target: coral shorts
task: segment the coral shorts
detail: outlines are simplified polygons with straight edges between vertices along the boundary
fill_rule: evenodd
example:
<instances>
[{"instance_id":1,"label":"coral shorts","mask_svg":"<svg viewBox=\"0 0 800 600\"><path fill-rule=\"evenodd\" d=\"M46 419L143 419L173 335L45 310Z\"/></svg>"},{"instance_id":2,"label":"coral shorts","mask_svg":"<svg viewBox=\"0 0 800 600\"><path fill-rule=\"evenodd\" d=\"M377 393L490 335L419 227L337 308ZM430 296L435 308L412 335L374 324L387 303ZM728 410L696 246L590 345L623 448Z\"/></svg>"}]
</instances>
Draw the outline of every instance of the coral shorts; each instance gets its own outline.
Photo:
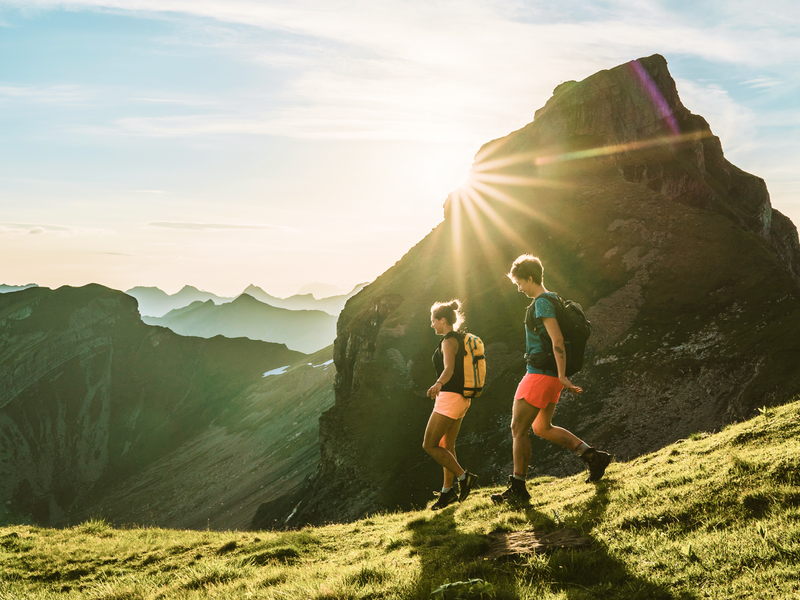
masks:
<instances>
[{"instance_id":1,"label":"coral shorts","mask_svg":"<svg viewBox=\"0 0 800 600\"><path fill-rule=\"evenodd\" d=\"M433 411L453 419L460 419L464 417L471 403L471 399L466 398L460 394L452 392L439 392L436 398Z\"/></svg>"},{"instance_id":2,"label":"coral shorts","mask_svg":"<svg viewBox=\"0 0 800 600\"><path fill-rule=\"evenodd\" d=\"M547 407L549 403L557 404L563 387L558 378L550 376L539 374L528 373L523 377L518 386L514 399L523 399L532 406L542 409Z\"/></svg>"}]
</instances>

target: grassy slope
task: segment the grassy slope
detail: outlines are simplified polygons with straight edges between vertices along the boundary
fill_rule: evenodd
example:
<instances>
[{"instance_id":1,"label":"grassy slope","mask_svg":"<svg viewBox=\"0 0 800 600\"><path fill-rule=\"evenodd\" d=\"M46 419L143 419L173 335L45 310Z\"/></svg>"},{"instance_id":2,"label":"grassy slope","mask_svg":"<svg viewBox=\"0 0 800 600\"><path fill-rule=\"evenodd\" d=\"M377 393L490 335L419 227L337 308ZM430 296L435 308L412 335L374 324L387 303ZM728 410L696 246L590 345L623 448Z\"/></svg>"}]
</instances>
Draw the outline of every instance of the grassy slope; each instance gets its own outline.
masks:
<instances>
[{"instance_id":1,"label":"grassy slope","mask_svg":"<svg viewBox=\"0 0 800 600\"><path fill-rule=\"evenodd\" d=\"M463 504L435 513L424 511L376 515L357 522L284 533L187 531L152 529L114 529L99 520L62 530L21 526L0 528L0 598L205 598L428 598L432 589L444 583L480 577L496 586L497 598L796 598L800 593L800 399L782 407L765 409L762 415L713 435L698 434L628 463L614 463L600 484L584 485L582 475L562 479L542 478L528 483L534 495L531 506L493 506L488 497L493 489L480 489ZM488 544L486 534L495 530L555 529L572 526L594 540L589 550L560 550L551 554L505 561L481 559Z\"/></svg>"}]
</instances>

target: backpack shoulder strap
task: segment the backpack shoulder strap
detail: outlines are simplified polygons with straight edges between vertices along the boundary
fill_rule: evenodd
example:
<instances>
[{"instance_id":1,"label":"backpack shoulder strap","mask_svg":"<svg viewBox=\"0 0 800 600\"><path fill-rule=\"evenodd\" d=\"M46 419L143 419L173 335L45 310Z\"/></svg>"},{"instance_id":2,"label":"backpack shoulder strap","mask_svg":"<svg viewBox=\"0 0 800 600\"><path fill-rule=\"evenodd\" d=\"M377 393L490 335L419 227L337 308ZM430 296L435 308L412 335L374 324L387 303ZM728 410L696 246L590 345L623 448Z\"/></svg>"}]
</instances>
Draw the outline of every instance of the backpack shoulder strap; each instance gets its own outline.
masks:
<instances>
[{"instance_id":1,"label":"backpack shoulder strap","mask_svg":"<svg viewBox=\"0 0 800 600\"><path fill-rule=\"evenodd\" d=\"M455 330L447 333L440 342L440 348L444 341L448 339L454 338L457 342L457 352L456 357L464 353L464 334Z\"/></svg>"},{"instance_id":2,"label":"backpack shoulder strap","mask_svg":"<svg viewBox=\"0 0 800 600\"><path fill-rule=\"evenodd\" d=\"M548 292L550 293L540 295L537 299L542 298L548 300L554 307L557 310L563 306L564 302L563 298L559 294L552 292Z\"/></svg>"},{"instance_id":3,"label":"backpack shoulder strap","mask_svg":"<svg viewBox=\"0 0 800 600\"><path fill-rule=\"evenodd\" d=\"M548 300L554 308L557 321L560 314L560 310L563 308L564 302L560 295L555 294L555 297L546 294L542 294L534 299L528 307L526 314L526 320L525 322L529 329L539 332L540 328L536 323L542 320L535 317L535 307L536 301L540 298Z\"/></svg>"}]
</instances>

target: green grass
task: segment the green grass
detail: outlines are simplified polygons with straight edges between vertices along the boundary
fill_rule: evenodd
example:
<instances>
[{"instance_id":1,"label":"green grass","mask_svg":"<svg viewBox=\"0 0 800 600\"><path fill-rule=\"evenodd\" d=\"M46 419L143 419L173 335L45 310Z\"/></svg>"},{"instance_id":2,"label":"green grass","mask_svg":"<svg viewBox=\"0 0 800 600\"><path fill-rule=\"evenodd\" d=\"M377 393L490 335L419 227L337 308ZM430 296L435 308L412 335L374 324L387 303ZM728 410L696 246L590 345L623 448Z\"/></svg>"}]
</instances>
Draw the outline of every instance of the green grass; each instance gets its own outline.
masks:
<instances>
[{"instance_id":1,"label":"green grass","mask_svg":"<svg viewBox=\"0 0 800 600\"><path fill-rule=\"evenodd\" d=\"M782 407L763 409L759 417L713 434L698 434L628 463L612 463L604 480L591 486L583 483L583 475L564 479L544 478L528 482L533 498L530 506L492 505L488 496L495 489L482 488L465 502L436 513L425 511L374 515L356 522L288 532L223 532L152 529L116 529L97 519L63 530L24 526L0 527L0 599L85 598L111 600L220 598L425 599L442 584L480 578L492 585L497 599L670 598L800 598L800 400ZM559 550L549 554L501 560L484 559L490 531L537 529L550 531L563 527L575 528L594 541L588 550Z\"/></svg>"}]
</instances>

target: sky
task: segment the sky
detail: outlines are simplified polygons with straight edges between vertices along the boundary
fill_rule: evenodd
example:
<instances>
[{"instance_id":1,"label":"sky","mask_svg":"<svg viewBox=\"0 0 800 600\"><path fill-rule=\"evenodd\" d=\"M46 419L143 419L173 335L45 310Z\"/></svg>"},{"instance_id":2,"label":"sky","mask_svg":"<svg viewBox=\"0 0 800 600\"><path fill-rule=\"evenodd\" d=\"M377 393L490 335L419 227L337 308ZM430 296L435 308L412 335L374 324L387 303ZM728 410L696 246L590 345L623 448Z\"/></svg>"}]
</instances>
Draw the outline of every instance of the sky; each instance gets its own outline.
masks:
<instances>
[{"instance_id":1,"label":"sky","mask_svg":"<svg viewBox=\"0 0 800 600\"><path fill-rule=\"evenodd\" d=\"M123 290L142 284L174 293L186 284L231 297L252 283L279 297L291 295L310 282L323 282L345 290L381 275L442 220L445 197L462 183L480 145L527 125L558 84L658 52L666 57L684 106L707 119L731 163L766 180L773 206L800 224L800 3L792 1L605 0L564 2L512 0L377 0L346 2L327 0L0 0L0 284L80 285L92 282Z\"/></svg>"}]
</instances>

